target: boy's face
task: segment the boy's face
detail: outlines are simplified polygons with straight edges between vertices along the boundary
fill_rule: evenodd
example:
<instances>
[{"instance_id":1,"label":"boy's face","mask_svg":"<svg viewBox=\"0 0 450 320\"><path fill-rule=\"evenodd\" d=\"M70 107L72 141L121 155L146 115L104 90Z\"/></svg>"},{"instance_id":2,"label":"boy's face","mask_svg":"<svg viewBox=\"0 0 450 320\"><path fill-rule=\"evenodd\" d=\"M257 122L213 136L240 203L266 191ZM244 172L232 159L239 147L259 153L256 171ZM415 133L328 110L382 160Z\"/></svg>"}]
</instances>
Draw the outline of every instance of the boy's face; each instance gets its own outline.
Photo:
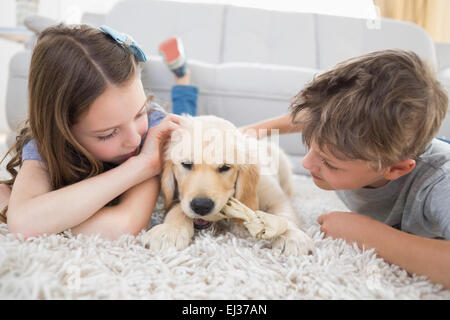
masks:
<instances>
[{"instance_id":1,"label":"boy's face","mask_svg":"<svg viewBox=\"0 0 450 320\"><path fill-rule=\"evenodd\" d=\"M316 143L312 143L309 151L305 157L302 163L305 169L309 170L313 178L314 183L321 189L330 190L348 190L357 189L365 187L369 187L376 188L385 185L388 181L384 175L385 170L381 170L377 171L368 166L367 162L360 160L340 160L331 155L326 148L324 150L320 150Z\"/></svg>"}]
</instances>

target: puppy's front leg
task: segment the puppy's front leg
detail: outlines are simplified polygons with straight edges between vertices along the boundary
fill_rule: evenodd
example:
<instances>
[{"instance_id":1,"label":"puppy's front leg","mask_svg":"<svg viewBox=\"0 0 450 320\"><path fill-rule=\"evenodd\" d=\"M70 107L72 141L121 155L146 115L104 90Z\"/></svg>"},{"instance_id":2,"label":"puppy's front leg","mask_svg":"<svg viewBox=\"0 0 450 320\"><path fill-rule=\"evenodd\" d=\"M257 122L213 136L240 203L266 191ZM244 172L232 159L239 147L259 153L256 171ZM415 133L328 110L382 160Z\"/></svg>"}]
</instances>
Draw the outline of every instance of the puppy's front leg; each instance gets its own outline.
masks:
<instances>
[{"instance_id":1,"label":"puppy's front leg","mask_svg":"<svg viewBox=\"0 0 450 320\"><path fill-rule=\"evenodd\" d=\"M300 225L299 220L296 216L295 212L290 205L288 201L280 203L277 207L273 207L271 212L280 217L286 218L288 222L287 225L287 229L284 234L281 235L274 239L272 246L275 248L279 248L283 252L287 254L299 255L303 255L314 251L314 245L312 240L305 232L300 229Z\"/></svg>"},{"instance_id":2,"label":"puppy's front leg","mask_svg":"<svg viewBox=\"0 0 450 320\"><path fill-rule=\"evenodd\" d=\"M163 223L155 226L148 231L143 237L143 241L146 247L150 248L152 250L166 250L170 248L174 248L181 250L185 248L189 245L194 233L193 221L184 214L180 204L176 204L167 214Z\"/></svg>"}]
</instances>

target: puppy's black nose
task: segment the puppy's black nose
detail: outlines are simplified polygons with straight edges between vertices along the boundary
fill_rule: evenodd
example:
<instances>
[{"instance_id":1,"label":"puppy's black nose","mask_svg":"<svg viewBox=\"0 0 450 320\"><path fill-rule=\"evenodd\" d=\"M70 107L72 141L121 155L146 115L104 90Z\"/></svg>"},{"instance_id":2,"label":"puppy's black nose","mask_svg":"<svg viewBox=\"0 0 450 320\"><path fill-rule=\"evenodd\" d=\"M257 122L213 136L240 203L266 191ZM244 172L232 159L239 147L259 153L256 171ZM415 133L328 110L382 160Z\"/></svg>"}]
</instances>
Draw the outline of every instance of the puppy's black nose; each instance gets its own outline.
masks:
<instances>
[{"instance_id":1,"label":"puppy's black nose","mask_svg":"<svg viewBox=\"0 0 450 320\"><path fill-rule=\"evenodd\" d=\"M203 216L207 214L211 211L214 206L214 202L211 199L207 198L195 198L191 201L190 205L191 209L197 214Z\"/></svg>"}]
</instances>

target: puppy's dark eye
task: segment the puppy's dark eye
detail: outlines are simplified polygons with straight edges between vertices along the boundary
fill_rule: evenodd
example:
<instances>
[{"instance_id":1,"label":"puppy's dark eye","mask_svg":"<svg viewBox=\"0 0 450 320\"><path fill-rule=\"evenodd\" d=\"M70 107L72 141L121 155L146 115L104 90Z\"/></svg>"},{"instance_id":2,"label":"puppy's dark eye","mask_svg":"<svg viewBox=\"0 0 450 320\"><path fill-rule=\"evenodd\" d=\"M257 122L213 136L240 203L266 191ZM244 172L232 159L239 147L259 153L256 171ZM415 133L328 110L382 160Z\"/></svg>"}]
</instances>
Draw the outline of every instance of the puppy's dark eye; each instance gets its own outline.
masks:
<instances>
[{"instance_id":1,"label":"puppy's dark eye","mask_svg":"<svg viewBox=\"0 0 450 320\"><path fill-rule=\"evenodd\" d=\"M186 162L188 161L184 162L181 163L183 167L189 170L191 170L193 165L191 162Z\"/></svg>"},{"instance_id":2,"label":"puppy's dark eye","mask_svg":"<svg viewBox=\"0 0 450 320\"><path fill-rule=\"evenodd\" d=\"M218 170L219 172L223 172L227 171L232 167L229 165L223 165L219 167Z\"/></svg>"}]
</instances>

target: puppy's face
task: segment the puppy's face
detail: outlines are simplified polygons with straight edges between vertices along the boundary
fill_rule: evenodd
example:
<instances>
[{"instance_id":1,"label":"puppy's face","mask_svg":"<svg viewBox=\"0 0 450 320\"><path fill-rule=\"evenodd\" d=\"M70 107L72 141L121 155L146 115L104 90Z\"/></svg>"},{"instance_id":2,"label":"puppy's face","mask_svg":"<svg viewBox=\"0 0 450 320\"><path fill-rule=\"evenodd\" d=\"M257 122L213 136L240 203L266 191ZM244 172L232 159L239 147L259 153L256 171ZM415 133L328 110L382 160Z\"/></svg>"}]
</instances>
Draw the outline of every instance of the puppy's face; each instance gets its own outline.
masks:
<instances>
[{"instance_id":1,"label":"puppy's face","mask_svg":"<svg viewBox=\"0 0 450 320\"><path fill-rule=\"evenodd\" d=\"M245 155L245 150L239 147L237 130L232 124L222 119L210 116L203 116L184 119L182 130L172 133L172 139L165 154L165 161L162 179L162 190L166 200L166 207L170 206L174 197L178 197L182 210L186 215L194 220L194 224L198 229L207 228L213 222L223 218L218 214L225 205L230 197L235 197L252 209L257 209L256 187L258 179L258 170L256 165L250 165L238 160L240 155Z\"/></svg>"},{"instance_id":2,"label":"puppy's face","mask_svg":"<svg viewBox=\"0 0 450 320\"><path fill-rule=\"evenodd\" d=\"M238 170L235 165L222 164L218 165L210 164L195 164L188 160L173 164L173 170L175 179L178 185L179 198L183 212L189 217L193 219L197 227L205 226L206 227L210 225L207 221L212 222L218 220L217 214L224 206L230 197L234 195Z\"/></svg>"}]
</instances>

